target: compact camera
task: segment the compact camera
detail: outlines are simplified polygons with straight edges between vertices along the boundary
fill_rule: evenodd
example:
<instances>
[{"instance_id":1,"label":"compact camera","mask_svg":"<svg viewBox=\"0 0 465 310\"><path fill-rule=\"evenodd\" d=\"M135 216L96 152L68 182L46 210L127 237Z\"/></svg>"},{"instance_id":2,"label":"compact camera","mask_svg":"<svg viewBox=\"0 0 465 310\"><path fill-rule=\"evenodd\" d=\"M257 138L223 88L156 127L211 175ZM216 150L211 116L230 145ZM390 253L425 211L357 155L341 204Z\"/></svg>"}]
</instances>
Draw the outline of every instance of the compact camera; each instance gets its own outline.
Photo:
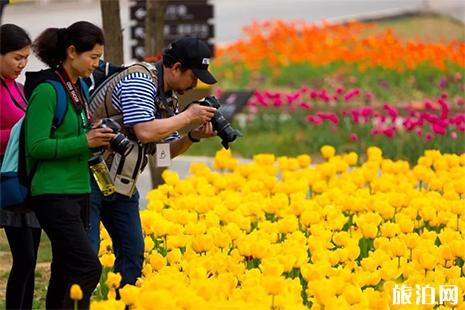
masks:
<instances>
[{"instance_id":1,"label":"compact camera","mask_svg":"<svg viewBox=\"0 0 465 310\"><path fill-rule=\"evenodd\" d=\"M241 136L241 133L236 129L232 128L228 120L219 112L220 104L218 100L215 96L208 96L203 99L193 102L204 106L208 106L213 107L217 109L214 114L211 120L212 125L214 130L217 131L218 136L222 139L221 143L225 149L229 149L229 143L233 142L237 137Z\"/></svg>"}]
</instances>

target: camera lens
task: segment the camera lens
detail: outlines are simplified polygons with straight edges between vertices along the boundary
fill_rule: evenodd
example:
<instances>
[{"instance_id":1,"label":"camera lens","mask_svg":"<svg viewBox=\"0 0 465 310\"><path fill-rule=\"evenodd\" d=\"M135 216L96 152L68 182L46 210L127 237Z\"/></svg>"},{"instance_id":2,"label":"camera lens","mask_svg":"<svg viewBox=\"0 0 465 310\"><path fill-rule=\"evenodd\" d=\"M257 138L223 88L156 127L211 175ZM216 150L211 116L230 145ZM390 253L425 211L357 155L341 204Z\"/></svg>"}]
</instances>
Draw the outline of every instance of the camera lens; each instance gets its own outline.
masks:
<instances>
[{"instance_id":1,"label":"camera lens","mask_svg":"<svg viewBox=\"0 0 465 310\"><path fill-rule=\"evenodd\" d=\"M112 139L110 144L112 149L113 150L118 153L124 156L126 155L132 150L133 146L130 142L130 140L126 138L123 134L119 133L117 133L113 139Z\"/></svg>"},{"instance_id":2,"label":"camera lens","mask_svg":"<svg viewBox=\"0 0 465 310\"><path fill-rule=\"evenodd\" d=\"M237 130L232 128L230 124L224 117L220 112L216 111L211 121L214 129L215 130L217 131L218 135L222 140L222 144L225 149L229 149L229 143L233 142L240 134Z\"/></svg>"}]
</instances>

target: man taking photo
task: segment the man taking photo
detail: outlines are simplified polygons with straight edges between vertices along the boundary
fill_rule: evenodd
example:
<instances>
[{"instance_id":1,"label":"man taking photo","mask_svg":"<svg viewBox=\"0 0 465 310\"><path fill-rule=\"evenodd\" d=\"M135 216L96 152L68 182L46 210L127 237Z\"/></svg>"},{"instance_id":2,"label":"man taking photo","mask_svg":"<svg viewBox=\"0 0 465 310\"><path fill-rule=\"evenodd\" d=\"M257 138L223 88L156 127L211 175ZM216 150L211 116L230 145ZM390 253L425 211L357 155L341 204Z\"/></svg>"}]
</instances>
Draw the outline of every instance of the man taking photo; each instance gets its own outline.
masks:
<instances>
[{"instance_id":1,"label":"man taking photo","mask_svg":"<svg viewBox=\"0 0 465 310\"><path fill-rule=\"evenodd\" d=\"M136 176L143 168L146 154L154 154L160 162L183 153L194 143L216 135L210 121L217 109L193 103L179 113L177 94L182 94L196 87L198 79L207 84L213 84L217 82L208 70L211 53L206 43L196 38L183 38L174 42L164 52L162 61L152 65L146 63L144 68L132 66L117 75L96 90L90 103L90 108L95 119L109 117L120 122L121 130L134 143L130 153L136 153L139 148L139 155L125 157L118 154L107 157L108 168L116 175L115 179L116 193L105 197L93 179L92 184L89 237L96 252L98 252L100 239L99 231L101 220L111 237L116 258L113 270L122 274L121 288L126 284L134 284L141 273L144 255L144 243L139 213L139 195L135 186ZM182 137L177 131L186 127L196 127ZM122 177L125 171L130 172Z\"/></svg>"}]
</instances>

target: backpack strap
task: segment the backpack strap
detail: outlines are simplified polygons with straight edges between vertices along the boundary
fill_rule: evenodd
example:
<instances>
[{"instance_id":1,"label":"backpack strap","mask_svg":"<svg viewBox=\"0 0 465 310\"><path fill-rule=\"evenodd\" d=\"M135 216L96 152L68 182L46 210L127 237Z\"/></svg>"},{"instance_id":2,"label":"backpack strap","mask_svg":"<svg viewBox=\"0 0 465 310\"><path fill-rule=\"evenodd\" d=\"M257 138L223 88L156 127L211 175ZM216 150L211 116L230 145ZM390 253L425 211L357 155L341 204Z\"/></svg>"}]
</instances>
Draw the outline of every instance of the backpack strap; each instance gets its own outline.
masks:
<instances>
[{"instance_id":1,"label":"backpack strap","mask_svg":"<svg viewBox=\"0 0 465 310\"><path fill-rule=\"evenodd\" d=\"M66 114L68 108L67 95L66 91L61 83L55 80L47 80L46 82L50 83L54 88L56 93L56 107L52 125L52 130L55 131L62 123ZM88 92L87 90L87 95L88 97ZM86 89L88 90L88 87Z\"/></svg>"},{"instance_id":2,"label":"backpack strap","mask_svg":"<svg viewBox=\"0 0 465 310\"><path fill-rule=\"evenodd\" d=\"M107 80L100 85L92 94L89 106L94 119L111 118L118 122L121 126L121 132L126 135L132 140L137 141L137 139L131 128L125 127L123 123L123 114L113 106L112 99L112 95L117 84L127 76L132 73L138 72L148 74L157 86L157 70L153 64L142 62L130 66L121 72L115 74L107 78Z\"/></svg>"},{"instance_id":3,"label":"backpack strap","mask_svg":"<svg viewBox=\"0 0 465 310\"><path fill-rule=\"evenodd\" d=\"M86 102L89 102L90 100L90 91L89 86L85 81L84 79L80 78L79 79L79 80L82 91L84 94Z\"/></svg>"}]
</instances>

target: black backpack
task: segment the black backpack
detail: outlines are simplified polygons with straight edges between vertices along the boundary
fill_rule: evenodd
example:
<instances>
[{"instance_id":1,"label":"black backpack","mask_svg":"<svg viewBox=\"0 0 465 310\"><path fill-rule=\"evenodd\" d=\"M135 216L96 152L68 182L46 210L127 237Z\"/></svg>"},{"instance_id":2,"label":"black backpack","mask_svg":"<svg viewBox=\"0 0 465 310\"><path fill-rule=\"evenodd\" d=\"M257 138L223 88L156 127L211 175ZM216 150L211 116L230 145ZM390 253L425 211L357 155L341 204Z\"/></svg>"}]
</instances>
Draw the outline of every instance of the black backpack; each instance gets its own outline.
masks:
<instances>
[{"instance_id":1,"label":"black backpack","mask_svg":"<svg viewBox=\"0 0 465 310\"><path fill-rule=\"evenodd\" d=\"M121 65L121 66L110 63L104 60L100 60L98 68L94 70L90 77L85 79L86 84L89 86L89 94L92 95L93 91L99 87L104 81L115 74L121 72L128 67Z\"/></svg>"}]
</instances>

